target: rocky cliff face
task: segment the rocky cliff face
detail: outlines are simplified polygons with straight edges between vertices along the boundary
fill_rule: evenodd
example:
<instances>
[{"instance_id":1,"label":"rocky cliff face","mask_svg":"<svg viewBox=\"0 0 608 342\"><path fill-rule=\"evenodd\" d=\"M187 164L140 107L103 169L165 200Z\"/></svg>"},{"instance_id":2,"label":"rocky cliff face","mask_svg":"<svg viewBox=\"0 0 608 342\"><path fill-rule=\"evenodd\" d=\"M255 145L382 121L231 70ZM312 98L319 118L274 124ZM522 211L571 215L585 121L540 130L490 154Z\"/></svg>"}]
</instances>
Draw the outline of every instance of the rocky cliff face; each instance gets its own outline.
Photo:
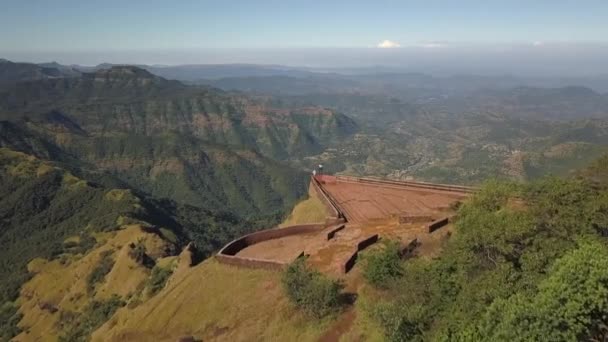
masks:
<instances>
[{"instance_id":1,"label":"rocky cliff face","mask_svg":"<svg viewBox=\"0 0 608 342\"><path fill-rule=\"evenodd\" d=\"M252 148L269 157L281 159L318 153L324 144L335 141L355 132L357 128L356 124L346 116L320 107L311 107L288 109L273 108L266 100L225 93L216 89L186 86L178 82L165 80L135 67L115 67L77 77L21 83L12 89L0 93L0 108L5 117L18 118L26 115L37 118L51 108L78 125L90 135L99 136L118 133L124 133L151 136L173 132L190 135L207 142Z\"/></svg>"},{"instance_id":2,"label":"rocky cliff face","mask_svg":"<svg viewBox=\"0 0 608 342\"><path fill-rule=\"evenodd\" d=\"M210 208L229 208L247 215L262 213L274 215L290 209L306 189L305 175L276 161L316 154L323 150L324 146L356 131L358 126L346 116L320 107L274 108L268 98L253 98L204 87L193 87L158 77L136 67L118 66L73 78L51 79L23 82L0 93L0 119L6 119L0 126L0 144L41 157L61 161L82 169L92 169L109 173L125 185L156 196Z\"/></svg>"}]
</instances>

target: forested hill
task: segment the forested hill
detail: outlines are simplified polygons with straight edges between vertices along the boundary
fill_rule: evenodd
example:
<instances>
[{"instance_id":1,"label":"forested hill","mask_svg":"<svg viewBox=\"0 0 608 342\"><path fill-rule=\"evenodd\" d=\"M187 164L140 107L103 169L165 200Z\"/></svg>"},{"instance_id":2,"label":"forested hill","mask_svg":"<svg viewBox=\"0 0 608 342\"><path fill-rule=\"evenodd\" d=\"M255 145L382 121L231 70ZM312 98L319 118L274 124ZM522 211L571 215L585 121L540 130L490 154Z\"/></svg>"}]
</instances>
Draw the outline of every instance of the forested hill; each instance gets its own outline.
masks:
<instances>
[{"instance_id":1,"label":"forested hill","mask_svg":"<svg viewBox=\"0 0 608 342\"><path fill-rule=\"evenodd\" d=\"M104 232L111 232L134 225L158 235L169 243L165 255L176 255L188 241L194 241L200 257L205 257L234 237L256 228L255 223L246 223L235 215L224 212L216 212L167 200L160 201L152 198L143 197L132 190L107 188L87 181L54 164L23 153L0 147L0 289L0 323L0 340L17 331L15 326L19 319L12 301L16 299L20 286L31 276L25 265L35 258L46 258L51 259L73 255L83 255L100 242Z\"/></svg>"},{"instance_id":2,"label":"forested hill","mask_svg":"<svg viewBox=\"0 0 608 342\"><path fill-rule=\"evenodd\" d=\"M325 144L338 140L356 131L357 125L346 116L323 108L313 106L287 109L270 107L268 99L226 93L212 88L187 86L175 81L169 81L132 66L119 66L76 77L22 82L0 93L0 109L2 117L15 120L26 116L34 119L54 109L92 135L108 135L120 133L138 134L152 136L173 131L194 136L207 142L252 148L267 156L281 159L312 154L320 152Z\"/></svg>"},{"instance_id":3,"label":"forested hill","mask_svg":"<svg viewBox=\"0 0 608 342\"><path fill-rule=\"evenodd\" d=\"M76 260L97 257L97 252L90 254L90 250L104 248L107 236L118 238L125 234L156 241L163 246L151 262L140 263L140 284L150 275L157 258L174 256L188 241L193 241L199 257L208 256L227 241L247 232L277 224L307 192L308 176L280 160L320 152L326 143L354 133L358 128L347 116L319 107L283 109L270 107L268 99L226 93L212 88L188 86L176 81L169 81L136 67L123 66L68 77L29 77L0 89L0 243L2 260L0 267L2 340L17 333L16 323L21 319L13 303L23 282L33 275L25 266L33 259Z\"/></svg>"},{"instance_id":4,"label":"forested hill","mask_svg":"<svg viewBox=\"0 0 608 342\"><path fill-rule=\"evenodd\" d=\"M110 185L130 187L158 197L207 208L232 210L240 216L275 217L283 215L306 190L306 180L303 173L283 164L277 160L303 157L321 152L327 144L337 141L357 131L356 123L344 115L319 107L273 108L267 98L253 98L206 87L187 86L177 81L169 81L133 66L117 66L71 77L24 81L0 91L0 145L63 163L74 172L111 180Z\"/></svg>"}]
</instances>

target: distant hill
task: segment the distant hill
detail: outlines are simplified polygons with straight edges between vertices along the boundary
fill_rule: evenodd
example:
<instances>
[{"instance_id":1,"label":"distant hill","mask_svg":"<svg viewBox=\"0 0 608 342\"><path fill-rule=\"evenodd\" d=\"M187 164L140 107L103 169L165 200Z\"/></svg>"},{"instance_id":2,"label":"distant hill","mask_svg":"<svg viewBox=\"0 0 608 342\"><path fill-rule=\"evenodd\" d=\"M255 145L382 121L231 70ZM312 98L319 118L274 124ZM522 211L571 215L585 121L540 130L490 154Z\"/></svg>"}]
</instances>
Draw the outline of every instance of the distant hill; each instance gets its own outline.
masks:
<instances>
[{"instance_id":1,"label":"distant hill","mask_svg":"<svg viewBox=\"0 0 608 342\"><path fill-rule=\"evenodd\" d=\"M323 108L311 106L300 108L273 108L265 98L256 99L241 95L228 94L214 89L184 85L176 81L168 81L136 67L121 66L84 74L80 77L23 82L5 91L0 91L0 111L5 118L17 119L26 116L36 117L52 109L57 110L91 134L102 134L109 131L142 134L148 136L173 131L191 135L208 142L256 149L266 156L283 159L296 155L301 156L321 151L322 145L354 133L357 129L356 124L346 116Z\"/></svg>"},{"instance_id":2,"label":"distant hill","mask_svg":"<svg viewBox=\"0 0 608 342\"><path fill-rule=\"evenodd\" d=\"M586 87L576 86L569 86L558 88L517 87L500 91L487 91L481 92L467 99L469 108L490 111L499 111L510 116L539 119L568 120L586 118L603 118L608 117L608 97Z\"/></svg>"},{"instance_id":3,"label":"distant hill","mask_svg":"<svg viewBox=\"0 0 608 342\"><path fill-rule=\"evenodd\" d=\"M200 80L211 79L218 79L228 77L257 77L276 76L307 77L316 73L304 68L292 67L277 65L236 64L193 64L191 65L177 65L173 66L157 65L135 65L138 67L147 70L156 75L169 79L178 80L186 82L196 82ZM107 63L103 63L92 67L75 66L75 68L84 72L90 72L104 69L108 69L120 65Z\"/></svg>"},{"instance_id":4,"label":"distant hill","mask_svg":"<svg viewBox=\"0 0 608 342\"><path fill-rule=\"evenodd\" d=\"M14 84L19 82L37 80L78 76L79 72L70 68L55 63L41 64L40 65L31 63L16 63L2 59L0 62L0 87Z\"/></svg>"}]
</instances>

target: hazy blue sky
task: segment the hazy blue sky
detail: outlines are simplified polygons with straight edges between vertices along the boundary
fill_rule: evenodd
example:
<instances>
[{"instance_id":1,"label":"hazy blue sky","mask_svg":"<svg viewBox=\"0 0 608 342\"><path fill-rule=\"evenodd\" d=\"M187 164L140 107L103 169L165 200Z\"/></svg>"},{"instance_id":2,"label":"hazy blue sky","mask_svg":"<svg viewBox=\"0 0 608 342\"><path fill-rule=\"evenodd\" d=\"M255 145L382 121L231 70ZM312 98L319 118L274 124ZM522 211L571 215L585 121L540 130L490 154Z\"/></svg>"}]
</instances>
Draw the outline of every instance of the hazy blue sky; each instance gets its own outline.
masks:
<instances>
[{"instance_id":1,"label":"hazy blue sky","mask_svg":"<svg viewBox=\"0 0 608 342\"><path fill-rule=\"evenodd\" d=\"M345 52L327 52L335 48L378 48L379 44L390 47L400 47L402 56L406 50L427 49L437 50L456 46L480 49L487 52L495 49L530 46L540 49L550 44L588 46L581 53L608 42L608 1L513 0L457 1L352 1L288 1L223 0L219 1L163 1L107 0L103 1L71 0L0 0L0 56L36 61L58 59L63 62L97 63L103 60L150 63L168 63L244 62L286 63L267 51L283 50L282 55L298 56L295 49L307 55L301 48L322 48L326 56L308 64L317 64L330 55L347 57ZM292 49L292 54L286 53L285 49Z\"/></svg>"}]
</instances>

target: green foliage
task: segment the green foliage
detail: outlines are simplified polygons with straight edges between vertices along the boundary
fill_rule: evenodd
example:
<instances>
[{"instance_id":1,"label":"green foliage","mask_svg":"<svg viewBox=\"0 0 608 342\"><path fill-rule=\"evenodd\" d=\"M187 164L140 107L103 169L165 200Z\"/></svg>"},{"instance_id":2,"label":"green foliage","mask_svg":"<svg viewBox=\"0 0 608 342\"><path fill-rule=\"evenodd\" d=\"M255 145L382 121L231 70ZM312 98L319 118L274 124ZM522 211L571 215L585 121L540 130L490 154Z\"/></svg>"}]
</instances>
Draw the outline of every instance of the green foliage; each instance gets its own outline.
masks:
<instances>
[{"instance_id":1,"label":"green foliage","mask_svg":"<svg viewBox=\"0 0 608 342\"><path fill-rule=\"evenodd\" d=\"M582 242L580 246L565 255L555 262L546 279L540 282L538 289L531 294L516 294L506 299L495 300L477 325L462 332L461 339L467 339L474 337L479 340L483 339L513 341L549 340L556 341L604 340L608 335L608 270L606 266L608 259L608 249L605 244L596 242Z\"/></svg>"},{"instance_id":2,"label":"green foliage","mask_svg":"<svg viewBox=\"0 0 608 342\"><path fill-rule=\"evenodd\" d=\"M403 275L389 284L385 298L369 308L368 312L382 327L388 339L398 341L436 340L445 341L503 340L577 340L594 338L601 340L605 334L608 285L605 267L608 262L604 229L607 225L608 202L605 190L582 179L565 180L554 178L548 178L528 185L520 185L493 181L488 183L459 209L456 232L447 244L440 258L432 260L409 260L404 266Z\"/></svg>"},{"instance_id":3,"label":"green foliage","mask_svg":"<svg viewBox=\"0 0 608 342\"><path fill-rule=\"evenodd\" d=\"M282 282L287 295L291 302L297 307L312 317L319 318L326 316L338 310L343 304L343 295L340 293L344 286L340 282L332 280L323 275L318 271L309 269L306 265L305 258L299 258L288 266L282 276Z\"/></svg>"},{"instance_id":4,"label":"green foliage","mask_svg":"<svg viewBox=\"0 0 608 342\"><path fill-rule=\"evenodd\" d=\"M61 311L58 324L63 332L59 339L62 342L78 342L90 340L90 334L104 323L121 307L126 304L119 296L115 295L107 300L100 301L96 300L90 303L82 313L66 311Z\"/></svg>"},{"instance_id":5,"label":"green foliage","mask_svg":"<svg viewBox=\"0 0 608 342\"><path fill-rule=\"evenodd\" d=\"M63 243L63 252L76 255L79 254L84 254L95 246L96 242L95 238L86 232L82 230L78 236L78 240L76 241L71 240Z\"/></svg>"},{"instance_id":6,"label":"green foliage","mask_svg":"<svg viewBox=\"0 0 608 342\"><path fill-rule=\"evenodd\" d=\"M105 189L96 187L73 176L64 170L53 168L47 164L35 159L29 161L27 156L4 149L0 149L0 219L3 223L0 235L0 302L11 301L17 296L19 285L29 278L26 268L27 262L36 257L49 258L56 257L63 253L73 253L87 250L94 243L85 231L100 231L116 229L117 218L130 212L134 216L138 214L134 207L137 199L132 195L116 201L107 199L105 195ZM63 243L66 238L79 235L83 238L77 246ZM37 174L38 168L47 169L47 173Z\"/></svg>"},{"instance_id":7,"label":"green foliage","mask_svg":"<svg viewBox=\"0 0 608 342\"><path fill-rule=\"evenodd\" d=\"M374 250L364 254L363 275L369 283L377 287L386 287L390 281L402 275L403 271L400 250L400 245L399 241L388 241L383 243L383 248Z\"/></svg>"},{"instance_id":8,"label":"green foliage","mask_svg":"<svg viewBox=\"0 0 608 342\"><path fill-rule=\"evenodd\" d=\"M146 260L147 257L145 244L143 239L139 239L136 243L129 246L130 248L128 255L139 264L144 264Z\"/></svg>"},{"instance_id":9,"label":"green foliage","mask_svg":"<svg viewBox=\"0 0 608 342\"><path fill-rule=\"evenodd\" d=\"M15 303L9 302L4 302L0 307L0 341L9 341L13 337L20 333L21 329L17 325L20 320L21 320L22 316L21 314L17 312L18 307Z\"/></svg>"},{"instance_id":10,"label":"green foliage","mask_svg":"<svg viewBox=\"0 0 608 342\"><path fill-rule=\"evenodd\" d=\"M85 253L96 244L90 233L117 229L121 224L130 222L142 224L149 227L163 227L165 236L169 230L178 248L187 241L194 241L202 257L206 257L235 237L262 227L268 227L280 220L280 215L246 222L234 215L226 212L216 212L203 208L181 204L166 199L162 200L137 195L127 190L110 190L75 177L64 169L33 157L6 149L0 148L0 220L3 224L0 233L0 305L13 302L18 295L20 286L30 278L26 266L29 261L37 257L50 259L60 257L66 253L73 254ZM109 271L109 264L104 264L92 271L89 285L90 291ZM78 242L74 240L63 241L74 236L79 237ZM2 331L16 331L14 325ZM5 321L17 324L17 318Z\"/></svg>"},{"instance_id":11,"label":"green foliage","mask_svg":"<svg viewBox=\"0 0 608 342\"><path fill-rule=\"evenodd\" d=\"M147 287L150 295L154 295L164 288L166 283L174 271L170 268L166 268L155 266L152 271L147 283Z\"/></svg>"},{"instance_id":12,"label":"green foliage","mask_svg":"<svg viewBox=\"0 0 608 342\"><path fill-rule=\"evenodd\" d=\"M113 252L112 250L108 250L101 253L99 262L87 277L87 292L92 294L94 290L96 285L104 280L106 275L111 271L113 267L115 262L113 258L112 259Z\"/></svg>"}]
</instances>

